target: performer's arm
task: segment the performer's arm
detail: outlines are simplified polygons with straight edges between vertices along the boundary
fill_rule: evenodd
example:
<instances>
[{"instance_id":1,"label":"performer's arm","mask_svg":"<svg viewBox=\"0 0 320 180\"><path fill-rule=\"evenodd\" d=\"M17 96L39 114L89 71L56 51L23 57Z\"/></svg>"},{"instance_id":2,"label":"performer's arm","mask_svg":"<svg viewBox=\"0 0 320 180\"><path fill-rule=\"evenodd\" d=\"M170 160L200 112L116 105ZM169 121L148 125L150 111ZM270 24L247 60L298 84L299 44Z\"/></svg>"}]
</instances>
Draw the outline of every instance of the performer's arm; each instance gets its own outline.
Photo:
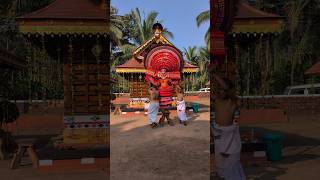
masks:
<instances>
[{"instance_id":1,"label":"performer's arm","mask_svg":"<svg viewBox=\"0 0 320 180\"><path fill-rule=\"evenodd\" d=\"M161 87L160 86L160 81L156 81L158 82L154 81L153 85L157 88Z\"/></svg>"},{"instance_id":2,"label":"performer's arm","mask_svg":"<svg viewBox=\"0 0 320 180\"><path fill-rule=\"evenodd\" d=\"M153 85L157 86L157 83L155 82L153 77L149 76L148 77L147 75L146 80ZM150 87L150 84L149 85Z\"/></svg>"}]
</instances>

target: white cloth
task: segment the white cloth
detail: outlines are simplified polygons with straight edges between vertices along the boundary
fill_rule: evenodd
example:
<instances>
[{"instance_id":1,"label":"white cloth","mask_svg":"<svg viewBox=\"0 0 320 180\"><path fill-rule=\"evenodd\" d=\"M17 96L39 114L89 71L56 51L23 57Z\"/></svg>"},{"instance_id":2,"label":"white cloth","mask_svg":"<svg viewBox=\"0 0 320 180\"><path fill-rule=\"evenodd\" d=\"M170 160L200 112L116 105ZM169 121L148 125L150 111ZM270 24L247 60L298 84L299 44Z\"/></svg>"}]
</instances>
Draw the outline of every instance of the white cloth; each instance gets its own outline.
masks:
<instances>
[{"instance_id":1,"label":"white cloth","mask_svg":"<svg viewBox=\"0 0 320 180\"><path fill-rule=\"evenodd\" d=\"M148 110L150 105L150 101L149 103L145 103L144 106L144 110Z\"/></svg>"},{"instance_id":2,"label":"white cloth","mask_svg":"<svg viewBox=\"0 0 320 180\"><path fill-rule=\"evenodd\" d=\"M188 120L187 119L186 112L186 105L184 100L180 101L177 100L176 102L177 104L177 113L179 120L184 121Z\"/></svg>"},{"instance_id":3,"label":"white cloth","mask_svg":"<svg viewBox=\"0 0 320 180\"><path fill-rule=\"evenodd\" d=\"M159 110L159 102L150 102L149 106L148 107L148 119L150 123L151 124L155 122L156 122L157 119L157 115Z\"/></svg>"},{"instance_id":4,"label":"white cloth","mask_svg":"<svg viewBox=\"0 0 320 180\"><path fill-rule=\"evenodd\" d=\"M224 177L225 179L226 180L246 180L246 178L243 169L241 165L240 158L240 151L239 153L231 154L227 157L223 157L220 153L215 153L215 166L217 174L221 177Z\"/></svg>"},{"instance_id":5,"label":"white cloth","mask_svg":"<svg viewBox=\"0 0 320 180\"><path fill-rule=\"evenodd\" d=\"M214 122L213 125L213 129L215 148L215 167L219 176L223 177L227 180L244 180L246 179L242 168L240 160L241 146L241 142L239 130L239 127L235 124L226 127L220 126ZM229 154L229 157L222 157L221 153Z\"/></svg>"}]
</instances>

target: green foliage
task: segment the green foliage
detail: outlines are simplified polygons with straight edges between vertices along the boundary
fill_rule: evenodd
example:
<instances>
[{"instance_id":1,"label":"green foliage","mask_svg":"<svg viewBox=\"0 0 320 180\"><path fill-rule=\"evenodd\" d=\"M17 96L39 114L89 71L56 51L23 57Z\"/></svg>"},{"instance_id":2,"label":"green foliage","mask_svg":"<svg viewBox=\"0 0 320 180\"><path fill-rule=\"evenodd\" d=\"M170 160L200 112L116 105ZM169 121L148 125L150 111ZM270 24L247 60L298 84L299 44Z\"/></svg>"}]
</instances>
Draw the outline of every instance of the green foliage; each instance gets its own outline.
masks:
<instances>
[{"instance_id":1,"label":"green foliage","mask_svg":"<svg viewBox=\"0 0 320 180\"><path fill-rule=\"evenodd\" d=\"M15 71L7 69L1 69L0 74L0 95L4 96L7 99L40 99L44 98L51 99L63 99L62 65L50 57L41 49L33 47L27 43L23 36L18 31L15 19L16 17L35 10L47 5L54 0L9 0L3 2L0 6L0 48L14 54L27 62L27 67L20 71Z\"/></svg>"},{"instance_id":2,"label":"green foliage","mask_svg":"<svg viewBox=\"0 0 320 180\"><path fill-rule=\"evenodd\" d=\"M133 52L137 47L149 39L153 36L153 32L152 28L153 24L157 22L157 17L159 13L155 11L151 11L147 14L145 18L142 17L139 9L138 8L131 10L131 12L127 14L122 15L118 15L116 8L112 7L113 12L111 12L111 27L115 27L112 29L117 29L117 36L113 34L114 39L112 44L111 63L111 71L112 77L118 80L117 86L113 87L113 92L127 92L129 91L128 87L122 87L123 78L119 74L115 73L115 67L124 63L132 58ZM163 33L166 37L173 38L173 34L164 27ZM161 23L164 21L160 20L159 22Z\"/></svg>"},{"instance_id":3,"label":"green foliage","mask_svg":"<svg viewBox=\"0 0 320 180\"><path fill-rule=\"evenodd\" d=\"M210 62L210 57L208 49L205 47L201 47L199 48L195 46L192 47L184 48L184 51L185 57L187 61L188 62L194 65L198 66L199 70L195 75L195 79L192 83L192 85L191 90L195 91L200 89L201 88L205 87L206 83L209 82L209 73L208 66Z\"/></svg>"},{"instance_id":4,"label":"green foliage","mask_svg":"<svg viewBox=\"0 0 320 180\"><path fill-rule=\"evenodd\" d=\"M197 25L198 27L205 23L210 21L210 10L206 10L208 11L201 12L196 18ZM206 30L205 39L204 37L207 46L209 50L210 46L210 28L208 28L207 32Z\"/></svg>"},{"instance_id":5,"label":"green foliage","mask_svg":"<svg viewBox=\"0 0 320 180\"><path fill-rule=\"evenodd\" d=\"M118 45L122 44L121 43L121 40L123 36L122 29L124 25L123 18L122 16L117 15L118 11L117 9L111 6L110 11L110 24L109 26L110 38L113 44Z\"/></svg>"},{"instance_id":6,"label":"green foliage","mask_svg":"<svg viewBox=\"0 0 320 180\"><path fill-rule=\"evenodd\" d=\"M284 31L280 34L271 36L271 43L269 47L258 40L254 43L246 43L240 44L240 57L238 66L238 70L240 77L239 81L240 91L245 95L281 94L287 86L315 82L319 82L319 77L313 77L305 76L304 72L319 60L320 53L318 49L320 42L320 24L319 20L320 16L320 1L312 0L287 0L283 1L265 0L249 1L258 8L265 11L278 14L285 16L285 24Z\"/></svg>"}]
</instances>

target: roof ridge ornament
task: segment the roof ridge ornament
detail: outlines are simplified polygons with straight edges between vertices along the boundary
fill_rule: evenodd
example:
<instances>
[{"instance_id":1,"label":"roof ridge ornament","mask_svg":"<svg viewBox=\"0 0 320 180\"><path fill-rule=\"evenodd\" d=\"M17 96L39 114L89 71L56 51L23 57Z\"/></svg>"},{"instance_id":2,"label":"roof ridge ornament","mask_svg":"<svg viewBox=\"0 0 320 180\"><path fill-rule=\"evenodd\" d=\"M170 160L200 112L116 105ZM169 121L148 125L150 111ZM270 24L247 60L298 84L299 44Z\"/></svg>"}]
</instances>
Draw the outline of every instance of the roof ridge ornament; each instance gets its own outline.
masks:
<instances>
[{"instance_id":1,"label":"roof ridge ornament","mask_svg":"<svg viewBox=\"0 0 320 180\"><path fill-rule=\"evenodd\" d=\"M154 35L148 40L138 47L133 53L134 58L135 58L141 62L144 62L145 57L144 57L146 53L144 55L144 51L148 49L152 44L164 45L168 45L173 46L173 44L164 36L163 35L163 26L157 21L152 27Z\"/></svg>"}]
</instances>

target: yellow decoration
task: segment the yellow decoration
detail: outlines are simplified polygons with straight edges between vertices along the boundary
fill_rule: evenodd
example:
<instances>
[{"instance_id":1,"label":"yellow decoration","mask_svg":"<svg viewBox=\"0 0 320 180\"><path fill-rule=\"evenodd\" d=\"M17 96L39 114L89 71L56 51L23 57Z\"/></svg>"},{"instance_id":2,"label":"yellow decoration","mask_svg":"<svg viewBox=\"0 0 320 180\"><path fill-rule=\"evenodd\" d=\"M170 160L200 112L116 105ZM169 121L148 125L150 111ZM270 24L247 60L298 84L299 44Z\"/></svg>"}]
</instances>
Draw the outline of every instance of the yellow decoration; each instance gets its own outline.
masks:
<instances>
[{"instance_id":1,"label":"yellow decoration","mask_svg":"<svg viewBox=\"0 0 320 180\"><path fill-rule=\"evenodd\" d=\"M150 39L140 46L133 52L133 56L136 57L138 57L147 47L153 43L157 43L158 44L160 43L164 45L169 45L173 46L173 44L161 34L160 33L160 37L158 38L154 36Z\"/></svg>"},{"instance_id":2,"label":"yellow decoration","mask_svg":"<svg viewBox=\"0 0 320 180\"><path fill-rule=\"evenodd\" d=\"M173 107L176 107L176 101L173 101L172 104Z\"/></svg>"},{"instance_id":3,"label":"yellow decoration","mask_svg":"<svg viewBox=\"0 0 320 180\"><path fill-rule=\"evenodd\" d=\"M145 73L146 71L146 69L129 68L128 68L116 68L116 72L119 73ZM184 68L183 71L183 73L195 73L199 71L199 68Z\"/></svg>"},{"instance_id":4,"label":"yellow decoration","mask_svg":"<svg viewBox=\"0 0 320 180\"><path fill-rule=\"evenodd\" d=\"M230 33L277 33L275 32L280 33L283 29L283 21L281 20L265 20L265 22L261 23L261 21L249 20L244 20L242 21L235 21L232 26Z\"/></svg>"},{"instance_id":5,"label":"yellow decoration","mask_svg":"<svg viewBox=\"0 0 320 180\"><path fill-rule=\"evenodd\" d=\"M108 26L75 26L61 25L53 26L55 25L49 26L38 26L26 25L20 24L19 29L21 33L25 33L26 34L30 33L31 34L35 33L44 34L108 34L108 28L105 28Z\"/></svg>"},{"instance_id":6,"label":"yellow decoration","mask_svg":"<svg viewBox=\"0 0 320 180\"><path fill-rule=\"evenodd\" d=\"M63 132L63 142L66 144L108 144L109 142L109 134L108 129L104 128L90 128L86 129L65 129Z\"/></svg>"}]
</instances>

